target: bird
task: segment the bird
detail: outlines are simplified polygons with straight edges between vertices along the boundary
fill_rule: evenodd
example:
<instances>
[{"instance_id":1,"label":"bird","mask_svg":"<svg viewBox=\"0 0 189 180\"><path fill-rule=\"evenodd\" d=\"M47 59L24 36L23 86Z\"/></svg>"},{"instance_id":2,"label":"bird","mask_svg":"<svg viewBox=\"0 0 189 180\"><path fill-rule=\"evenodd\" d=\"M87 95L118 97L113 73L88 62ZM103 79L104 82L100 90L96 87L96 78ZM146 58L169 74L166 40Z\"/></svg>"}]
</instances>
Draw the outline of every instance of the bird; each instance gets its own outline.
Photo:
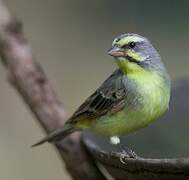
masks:
<instances>
[{"instance_id":1,"label":"bird","mask_svg":"<svg viewBox=\"0 0 189 180\"><path fill-rule=\"evenodd\" d=\"M134 33L125 33L114 38L111 48L108 52L108 55L112 56L118 67L102 84L92 95L87 98L69 119L65 122L64 126L52 132L34 145L32 147L40 145L46 142L55 143L63 139L70 134L76 131L88 131L110 138L111 144L116 144L120 143L119 137L127 135L138 130L146 127L165 113L169 107L171 82L170 77L162 61L159 53L147 38Z\"/></svg>"}]
</instances>

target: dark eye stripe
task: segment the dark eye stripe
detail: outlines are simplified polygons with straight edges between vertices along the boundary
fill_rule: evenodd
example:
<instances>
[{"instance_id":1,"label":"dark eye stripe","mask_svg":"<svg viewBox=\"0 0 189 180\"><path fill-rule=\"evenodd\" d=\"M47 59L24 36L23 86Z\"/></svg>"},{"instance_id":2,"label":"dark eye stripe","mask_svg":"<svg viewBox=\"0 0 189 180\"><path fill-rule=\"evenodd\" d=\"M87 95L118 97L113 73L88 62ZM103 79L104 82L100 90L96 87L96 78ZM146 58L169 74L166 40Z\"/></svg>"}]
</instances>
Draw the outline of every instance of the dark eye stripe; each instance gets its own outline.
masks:
<instances>
[{"instance_id":1,"label":"dark eye stripe","mask_svg":"<svg viewBox=\"0 0 189 180\"><path fill-rule=\"evenodd\" d=\"M120 47L124 49L125 49L129 46L126 44L122 46Z\"/></svg>"},{"instance_id":2,"label":"dark eye stripe","mask_svg":"<svg viewBox=\"0 0 189 180\"><path fill-rule=\"evenodd\" d=\"M129 43L122 46L123 49L130 48L132 49L136 46L137 42L132 42L134 41L130 42Z\"/></svg>"},{"instance_id":3,"label":"dark eye stripe","mask_svg":"<svg viewBox=\"0 0 189 180\"><path fill-rule=\"evenodd\" d=\"M127 48L131 48L131 49L135 47L136 47L136 44L138 46L144 44L144 41L132 42L134 41L130 42L127 44L122 45L121 48L126 49Z\"/></svg>"},{"instance_id":4,"label":"dark eye stripe","mask_svg":"<svg viewBox=\"0 0 189 180\"><path fill-rule=\"evenodd\" d=\"M136 64L141 65L141 62L128 55L126 55L126 57L130 63L131 62L136 63Z\"/></svg>"}]
</instances>

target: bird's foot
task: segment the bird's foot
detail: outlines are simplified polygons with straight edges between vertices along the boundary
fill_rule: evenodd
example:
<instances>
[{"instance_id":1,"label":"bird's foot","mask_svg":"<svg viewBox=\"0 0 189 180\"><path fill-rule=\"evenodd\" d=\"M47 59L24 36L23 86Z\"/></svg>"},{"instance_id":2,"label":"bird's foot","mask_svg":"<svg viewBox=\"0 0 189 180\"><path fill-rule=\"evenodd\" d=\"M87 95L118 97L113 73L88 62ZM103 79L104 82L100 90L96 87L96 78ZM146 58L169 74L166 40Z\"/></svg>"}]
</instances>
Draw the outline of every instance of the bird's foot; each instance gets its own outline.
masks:
<instances>
[{"instance_id":1,"label":"bird's foot","mask_svg":"<svg viewBox=\"0 0 189 180\"><path fill-rule=\"evenodd\" d=\"M113 155L118 156L119 155L120 162L125 165L127 164L127 159L136 159L140 157L132 150L126 147L123 148L122 144L119 152L115 152L115 151L110 153Z\"/></svg>"},{"instance_id":2,"label":"bird's foot","mask_svg":"<svg viewBox=\"0 0 189 180\"><path fill-rule=\"evenodd\" d=\"M137 159L138 156L137 155L134 151L129 148L128 148L122 144L121 145L120 140L118 136L112 136L110 139L111 144L116 145L119 149L119 153L112 152L112 154L119 154L120 158L120 162L124 164L126 164L126 159L130 158Z\"/></svg>"},{"instance_id":3,"label":"bird's foot","mask_svg":"<svg viewBox=\"0 0 189 180\"><path fill-rule=\"evenodd\" d=\"M126 163L126 159L131 158L133 159L137 159L138 157L136 153L132 150L128 148L123 146L123 145L120 144L120 150L121 148L120 157L120 162L124 164L128 164Z\"/></svg>"}]
</instances>

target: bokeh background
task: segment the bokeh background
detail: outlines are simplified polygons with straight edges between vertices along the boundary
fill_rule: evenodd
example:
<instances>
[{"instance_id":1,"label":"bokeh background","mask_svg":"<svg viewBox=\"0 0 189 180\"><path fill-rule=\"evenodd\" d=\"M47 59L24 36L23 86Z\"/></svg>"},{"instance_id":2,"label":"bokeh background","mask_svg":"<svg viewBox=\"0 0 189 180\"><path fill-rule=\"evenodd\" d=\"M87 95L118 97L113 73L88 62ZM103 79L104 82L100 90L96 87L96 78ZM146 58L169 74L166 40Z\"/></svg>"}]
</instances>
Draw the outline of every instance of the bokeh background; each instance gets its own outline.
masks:
<instances>
[{"instance_id":1,"label":"bokeh background","mask_svg":"<svg viewBox=\"0 0 189 180\"><path fill-rule=\"evenodd\" d=\"M31 44L35 55L44 68L59 96L63 100L67 113L70 115L84 99L92 93L101 83L116 67L111 57L108 57L106 52L110 48L113 37L121 33L130 32L134 32L148 37L159 51L168 69L173 80L181 78L189 78L189 72L188 68L189 64L188 51L189 53L189 20L189 1L185 0L160 0L156 1L146 0L74 0L6 0L12 11L23 21L26 34ZM44 135L42 131L36 122L34 117L18 95L6 81L6 73L2 66L0 66L0 170L0 179L5 180L31 180L35 179L46 180L68 180L70 179L57 155L52 146L47 144L41 147L32 150L30 146ZM168 122L163 122L159 121L146 129L129 136L128 143L132 148L145 157L179 157L189 155L188 134L188 124L186 120L184 125L183 122L184 116L174 123Z\"/></svg>"}]
</instances>

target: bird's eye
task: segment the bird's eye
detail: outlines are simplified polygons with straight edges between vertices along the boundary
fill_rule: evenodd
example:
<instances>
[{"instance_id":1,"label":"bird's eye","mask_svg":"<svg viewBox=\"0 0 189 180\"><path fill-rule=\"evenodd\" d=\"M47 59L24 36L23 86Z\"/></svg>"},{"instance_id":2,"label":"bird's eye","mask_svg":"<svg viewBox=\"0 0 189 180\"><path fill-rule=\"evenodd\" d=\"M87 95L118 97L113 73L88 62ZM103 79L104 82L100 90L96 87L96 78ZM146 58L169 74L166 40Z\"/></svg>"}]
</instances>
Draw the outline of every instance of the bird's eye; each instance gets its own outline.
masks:
<instances>
[{"instance_id":1,"label":"bird's eye","mask_svg":"<svg viewBox=\"0 0 189 180\"><path fill-rule=\"evenodd\" d=\"M127 45L131 48L133 48L137 45L136 44L135 42L131 42Z\"/></svg>"}]
</instances>

